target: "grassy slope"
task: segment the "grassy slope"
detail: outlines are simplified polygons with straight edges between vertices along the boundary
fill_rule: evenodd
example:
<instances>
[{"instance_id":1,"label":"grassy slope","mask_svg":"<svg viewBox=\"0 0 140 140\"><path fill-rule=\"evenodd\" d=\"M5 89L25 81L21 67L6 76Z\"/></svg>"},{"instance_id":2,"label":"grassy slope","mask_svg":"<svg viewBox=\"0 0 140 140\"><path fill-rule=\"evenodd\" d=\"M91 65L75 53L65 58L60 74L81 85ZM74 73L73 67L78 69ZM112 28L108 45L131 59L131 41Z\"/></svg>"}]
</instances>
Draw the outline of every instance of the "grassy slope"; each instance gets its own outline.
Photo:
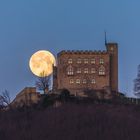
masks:
<instances>
[{"instance_id":1,"label":"grassy slope","mask_svg":"<svg viewBox=\"0 0 140 140\"><path fill-rule=\"evenodd\" d=\"M24 112L15 111L3 113L0 114L0 140L140 140L140 107L136 106L104 104L87 104L79 103L81 104L71 103L67 103L57 108L50 107L45 109L39 110L32 110Z\"/></svg>"}]
</instances>

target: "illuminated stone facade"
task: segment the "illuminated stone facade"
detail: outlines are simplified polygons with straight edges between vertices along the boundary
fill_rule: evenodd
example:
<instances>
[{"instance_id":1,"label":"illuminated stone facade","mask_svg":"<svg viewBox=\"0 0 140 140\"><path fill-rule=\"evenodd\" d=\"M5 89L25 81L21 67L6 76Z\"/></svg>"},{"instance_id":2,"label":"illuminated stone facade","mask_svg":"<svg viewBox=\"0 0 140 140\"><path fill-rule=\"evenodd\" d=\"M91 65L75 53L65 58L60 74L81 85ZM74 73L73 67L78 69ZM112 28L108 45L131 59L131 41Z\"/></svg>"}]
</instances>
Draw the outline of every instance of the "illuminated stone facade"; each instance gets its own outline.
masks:
<instances>
[{"instance_id":1,"label":"illuminated stone facade","mask_svg":"<svg viewBox=\"0 0 140 140\"><path fill-rule=\"evenodd\" d=\"M54 68L54 81L53 88L56 89L61 89L65 88L69 90L72 94L79 93L83 93L81 92L87 89L101 90L106 88L110 88L111 91L118 91L118 45L115 43L109 43L107 44L106 45L106 50L102 51L82 51L75 50L69 51L61 51L57 56L57 67Z\"/></svg>"}]
</instances>

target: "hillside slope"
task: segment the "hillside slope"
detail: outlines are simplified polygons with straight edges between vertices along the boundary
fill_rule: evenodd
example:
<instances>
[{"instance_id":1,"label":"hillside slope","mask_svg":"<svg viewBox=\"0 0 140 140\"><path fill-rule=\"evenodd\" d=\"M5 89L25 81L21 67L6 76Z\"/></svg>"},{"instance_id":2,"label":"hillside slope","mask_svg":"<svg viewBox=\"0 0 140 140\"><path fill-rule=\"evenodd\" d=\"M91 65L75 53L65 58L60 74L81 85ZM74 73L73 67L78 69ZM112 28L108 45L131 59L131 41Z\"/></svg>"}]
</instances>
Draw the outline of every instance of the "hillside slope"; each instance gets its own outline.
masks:
<instances>
[{"instance_id":1,"label":"hillside slope","mask_svg":"<svg viewBox=\"0 0 140 140\"><path fill-rule=\"evenodd\" d=\"M51 107L43 109L29 109L25 111L9 111L4 113L0 113L0 140L140 140L140 106L121 105L103 104L90 104L78 103L80 104L72 103L66 103L61 106L57 108Z\"/></svg>"}]
</instances>

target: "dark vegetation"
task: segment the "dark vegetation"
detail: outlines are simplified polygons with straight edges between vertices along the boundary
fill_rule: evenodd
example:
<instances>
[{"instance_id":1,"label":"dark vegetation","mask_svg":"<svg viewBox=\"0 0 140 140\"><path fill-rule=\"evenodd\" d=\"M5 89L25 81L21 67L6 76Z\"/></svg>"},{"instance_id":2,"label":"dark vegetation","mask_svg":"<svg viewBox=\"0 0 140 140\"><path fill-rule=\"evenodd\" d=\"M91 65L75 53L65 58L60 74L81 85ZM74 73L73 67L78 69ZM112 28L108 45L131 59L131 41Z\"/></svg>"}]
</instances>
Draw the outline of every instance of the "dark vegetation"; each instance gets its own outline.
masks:
<instances>
[{"instance_id":1,"label":"dark vegetation","mask_svg":"<svg viewBox=\"0 0 140 140\"><path fill-rule=\"evenodd\" d=\"M140 105L133 105L126 102L125 105L120 99L108 100L99 100L92 98L76 98L70 95L68 91L65 89L62 90L60 95L51 94L49 95L42 95L42 99L38 105L34 105L31 107L26 107L15 109L11 109L6 111L0 110L0 140L140 140Z\"/></svg>"}]
</instances>

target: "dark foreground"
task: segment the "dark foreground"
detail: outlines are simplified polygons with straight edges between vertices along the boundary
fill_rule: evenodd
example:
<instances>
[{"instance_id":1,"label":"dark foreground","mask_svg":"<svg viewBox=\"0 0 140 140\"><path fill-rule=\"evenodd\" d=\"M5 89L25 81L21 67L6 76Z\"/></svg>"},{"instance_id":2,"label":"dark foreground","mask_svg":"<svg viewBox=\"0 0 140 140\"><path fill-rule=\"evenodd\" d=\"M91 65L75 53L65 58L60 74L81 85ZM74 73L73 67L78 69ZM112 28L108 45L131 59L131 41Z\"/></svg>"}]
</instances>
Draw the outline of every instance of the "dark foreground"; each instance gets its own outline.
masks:
<instances>
[{"instance_id":1,"label":"dark foreground","mask_svg":"<svg viewBox=\"0 0 140 140\"><path fill-rule=\"evenodd\" d=\"M0 140L140 140L140 106L124 105L100 104L88 104L78 103L80 104L72 103L66 103L61 106L57 108L53 107L49 107L44 109L28 109L24 110L8 111L0 114Z\"/></svg>"}]
</instances>

